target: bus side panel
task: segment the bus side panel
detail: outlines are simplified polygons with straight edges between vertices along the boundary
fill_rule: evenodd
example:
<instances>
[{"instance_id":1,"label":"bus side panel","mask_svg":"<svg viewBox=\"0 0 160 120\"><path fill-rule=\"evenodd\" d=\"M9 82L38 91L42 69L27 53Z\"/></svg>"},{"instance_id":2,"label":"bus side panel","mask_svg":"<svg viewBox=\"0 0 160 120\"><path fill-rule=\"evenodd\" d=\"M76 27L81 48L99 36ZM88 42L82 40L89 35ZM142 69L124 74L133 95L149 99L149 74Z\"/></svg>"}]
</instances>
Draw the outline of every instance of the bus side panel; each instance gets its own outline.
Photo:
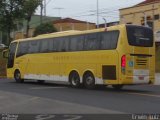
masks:
<instances>
[{"instance_id":1,"label":"bus side panel","mask_svg":"<svg viewBox=\"0 0 160 120\"><path fill-rule=\"evenodd\" d=\"M102 80L105 85L112 84L118 84L119 82L119 71L118 73L119 67L118 58L118 54L116 50L108 50L104 51L99 51L99 52L95 58L96 59L97 67L97 75L96 75L98 79Z\"/></svg>"}]
</instances>

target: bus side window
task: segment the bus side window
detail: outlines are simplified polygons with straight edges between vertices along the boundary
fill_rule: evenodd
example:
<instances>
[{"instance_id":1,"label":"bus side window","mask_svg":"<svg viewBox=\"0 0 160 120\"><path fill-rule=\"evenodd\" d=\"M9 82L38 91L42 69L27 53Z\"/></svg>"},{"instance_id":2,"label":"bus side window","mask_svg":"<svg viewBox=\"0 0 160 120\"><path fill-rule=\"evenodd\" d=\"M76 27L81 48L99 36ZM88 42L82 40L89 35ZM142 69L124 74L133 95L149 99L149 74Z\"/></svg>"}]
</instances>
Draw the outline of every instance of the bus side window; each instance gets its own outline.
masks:
<instances>
[{"instance_id":1,"label":"bus side window","mask_svg":"<svg viewBox=\"0 0 160 120\"><path fill-rule=\"evenodd\" d=\"M24 55L28 53L29 46L29 42L27 41L25 42L20 42L18 46L18 49L16 57L18 57Z\"/></svg>"},{"instance_id":2,"label":"bus side window","mask_svg":"<svg viewBox=\"0 0 160 120\"><path fill-rule=\"evenodd\" d=\"M76 51L77 47L77 43L78 45L77 40L77 36L72 36L70 39L70 43L69 50L72 51Z\"/></svg>"},{"instance_id":3,"label":"bus side window","mask_svg":"<svg viewBox=\"0 0 160 120\"><path fill-rule=\"evenodd\" d=\"M28 53L30 54L34 53L38 53L39 51L40 44L39 40L34 40L36 41L29 41L29 48Z\"/></svg>"},{"instance_id":4,"label":"bus side window","mask_svg":"<svg viewBox=\"0 0 160 120\"><path fill-rule=\"evenodd\" d=\"M54 38L53 41L53 47L52 51L54 52L58 52L59 44L59 39L58 38Z\"/></svg>"},{"instance_id":5,"label":"bus side window","mask_svg":"<svg viewBox=\"0 0 160 120\"><path fill-rule=\"evenodd\" d=\"M62 37L64 38L59 38L59 46L58 51L63 52L65 52L69 50L69 38L67 37Z\"/></svg>"},{"instance_id":6,"label":"bus side window","mask_svg":"<svg viewBox=\"0 0 160 120\"><path fill-rule=\"evenodd\" d=\"M54 52L54 47L53 43L54 43L52 39L48 39L48 52Z\"/></svg>"},{"instance_id":7,"label":"bus side window","mask_svg":"<svg viewBox=\"0 0 160 120\"><path fill-rule=\"evenodd\" d=\"M117 48L117 44L119 36L119 31L113 31L111 34L111 49L116 49Z\"/></svg>"},{"instance_id":8,"label":"bus side window","mask_svg":"<svg viewBox=\"0 0 160 120\"><path fill-rule=\"evenodd\" d=\"M86 35L85 42L85 50L98 50L100 46L100 44L98 43L100 43L98 39L97 33L92 33L94 34L90 34Z\"/></svg>"},{"instance_id":9,"label":"bus side window","mask_svg":"<svg viewBox=\"0 0 160 120\"><path fill-rule=\"evenodd\" d=\"M49 40L45 39L46 40L40 40L41 44L40 51L42 53L48 53L49 51L49 47L48 43L49 45Z\"/></svg>"},{"instance_id":10,"label":"bus side window","mask_svg":"<svg viewBox=\"0 0 160 120\"><path fill-rule=\"evenodd\" d=\"M119 35L119 31L110 31L108 32L104 32L100 34L101 48L103 50L105 50L116 49Z\"/></svg>"},{"instance_id":11,"label":"bus side window","mask_svg":"<svg viewBox=\"0 0 160 120\"><path fill-rule=\"evenodd\" d=\"M100 47L101 45L101 50L109 50L111 47L111 36L109 32L105 32L101 33L101 44Z\"/></svg>"},{"instance_id":12,"label":"bus side window","mask_svg":"<svg viewBox=\"0 0 160 120\"><path fill-rule=\"evenodd\" d=\"M85 38L84 40L84 35L80 35L82 36L77 36L77 44L76 48L77 46L77 51L82 51L84 48L84 42Z\"/></svg>"}]
</instances>

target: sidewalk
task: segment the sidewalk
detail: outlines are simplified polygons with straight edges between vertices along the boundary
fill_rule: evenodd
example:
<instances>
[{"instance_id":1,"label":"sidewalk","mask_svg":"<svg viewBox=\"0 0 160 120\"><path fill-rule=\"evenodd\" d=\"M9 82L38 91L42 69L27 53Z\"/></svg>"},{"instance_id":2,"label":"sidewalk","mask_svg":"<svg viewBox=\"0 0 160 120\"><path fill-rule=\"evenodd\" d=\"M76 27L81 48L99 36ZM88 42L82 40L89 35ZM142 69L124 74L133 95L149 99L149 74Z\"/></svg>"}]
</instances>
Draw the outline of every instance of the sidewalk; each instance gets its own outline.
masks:
<instances>
[{"instance_id":1,"label":"sidewalk","mask_svg":"<svg viewBox=\"0 0 160 120\"><path fill-rule=\"evenodd\" d=\"M155 85L160 85L160 73L156 73L155 76Z\"/></svg>"}]
</instances>

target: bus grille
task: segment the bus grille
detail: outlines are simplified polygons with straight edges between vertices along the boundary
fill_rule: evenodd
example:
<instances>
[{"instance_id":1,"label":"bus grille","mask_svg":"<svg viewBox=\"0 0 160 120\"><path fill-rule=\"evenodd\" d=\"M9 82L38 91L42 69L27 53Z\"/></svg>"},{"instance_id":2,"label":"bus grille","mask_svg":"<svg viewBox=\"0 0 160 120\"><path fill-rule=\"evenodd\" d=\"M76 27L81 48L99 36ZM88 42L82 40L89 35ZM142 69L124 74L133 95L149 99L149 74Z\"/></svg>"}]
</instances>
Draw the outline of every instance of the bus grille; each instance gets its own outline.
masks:
<instances>
[{"instance_id":1,"label":"bus grille","mask_svg":"<svg viewBox=\"0 0 160 120\"><path fill-rule=\"evenodd\" d=\"M143 66L147 65L147 60L143 59L137 59L136 61L136 65Z\"/></svg>"}]
</instances>

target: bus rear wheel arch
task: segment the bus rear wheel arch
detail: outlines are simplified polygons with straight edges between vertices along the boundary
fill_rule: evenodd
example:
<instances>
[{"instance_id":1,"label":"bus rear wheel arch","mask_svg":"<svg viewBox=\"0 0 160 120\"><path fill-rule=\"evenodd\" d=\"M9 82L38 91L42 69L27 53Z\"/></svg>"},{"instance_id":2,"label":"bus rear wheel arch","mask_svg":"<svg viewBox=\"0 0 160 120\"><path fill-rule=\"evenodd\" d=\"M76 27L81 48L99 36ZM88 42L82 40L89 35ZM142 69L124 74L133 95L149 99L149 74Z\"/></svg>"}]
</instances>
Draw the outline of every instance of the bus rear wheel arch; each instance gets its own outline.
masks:
<instances>
[{"instance_id":1,"label":"bus rear wheel arch","mask_svg":"<svg viewBox=\"0 0 160 120\"><path fill-rule=\"evenodd\" d=\"M80 87L81 83L80 82L80 77L77 71L72 71L69 75L69 82L72 87L76 88Z\"/></svg>"},{"instance_id":2,"label":"bus rear wheel arch","mask_svg":"<svg viewBox=\"0 0 160 120\"><path fill-rule=\"evenodd\" d=\"M94 89L96 85L95 84L95 78L92 72L88 71L86 71L83 76L83 82L84 86L88 89Z\"/></svg>"},{"instance_id":3,"label":"bus rear wheel arch","mask_svg":"<svg viewBox=\"0 0 160 120\"><path fill-rule=\"evenodd\" d=\"M17 68L14 73L14 78L17 83L23 83L25 81L21 78L21 74L19 70Z\"/></svg>"}]
</instances>

